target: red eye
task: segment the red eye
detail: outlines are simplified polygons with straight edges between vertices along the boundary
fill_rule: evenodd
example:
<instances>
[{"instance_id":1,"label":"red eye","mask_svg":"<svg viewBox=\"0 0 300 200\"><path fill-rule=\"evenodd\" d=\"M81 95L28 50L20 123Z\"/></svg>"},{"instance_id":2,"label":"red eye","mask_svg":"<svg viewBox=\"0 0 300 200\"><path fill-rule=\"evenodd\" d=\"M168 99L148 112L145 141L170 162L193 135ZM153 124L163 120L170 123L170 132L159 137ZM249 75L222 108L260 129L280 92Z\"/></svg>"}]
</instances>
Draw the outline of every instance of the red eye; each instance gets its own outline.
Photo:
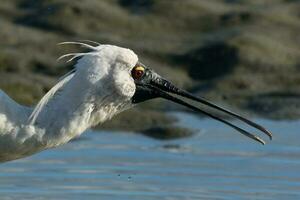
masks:
<instances>
[{"instance_id":1,"label":"red eye","mask_svg":"<svg viewBox=\"0 0 300 200\"><path fill-rule=\"evenodd\" d=\"M140 79L143 75L144 74L145 68L139 65L138 65L133 68L131 73L134 80Z\"/></svg>"}]
</instances>

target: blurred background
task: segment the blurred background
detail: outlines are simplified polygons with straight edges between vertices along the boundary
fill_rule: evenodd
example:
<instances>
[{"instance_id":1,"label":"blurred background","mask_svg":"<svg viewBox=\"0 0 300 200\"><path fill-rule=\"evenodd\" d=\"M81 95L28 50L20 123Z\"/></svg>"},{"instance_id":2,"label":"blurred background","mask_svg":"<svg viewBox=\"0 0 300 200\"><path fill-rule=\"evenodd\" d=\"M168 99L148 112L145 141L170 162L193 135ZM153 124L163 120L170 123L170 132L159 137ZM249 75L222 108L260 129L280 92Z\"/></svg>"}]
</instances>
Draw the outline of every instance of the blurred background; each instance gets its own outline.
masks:
<instances>
[{"instance_id":1,"label":"blurred background","mask_svg":"<svg viewBox=\"0 0 300 200\"><path fill-rule=\"evenodd\" d=\"M68 64L56 59L65 53L85 51L76 46L58 46L57 43L67 41L92 40L104 44L112 44L132 49L137 53L142 62L179 86L245 115L261 119L272 129L279 130L290 125L279 123L300 118L300 0L124 0L72 0L0 0L0 88L20 103L33 105L55 84L59 77L71 70L74 63ZM187 112L182 108L163 101L157 100L150 103L146 103L132 110L123 113L104 125L100 129L134 131L165 139L190 135L190 131L177 127L178 123L190 118L180 115L169 115L168 112ZM294 144L297 150L292 150L291 167L299 166L299 162L292 159L300 158L299 144ZM299 140L296 133L299 127L291 121L294 132L285 145L290 146L293 139ZM163 144L163 148L179 151L180 144ZM253 190L246 194L257 194L256 198L268 196L273 199L274 190L261 196ZM279 161L275 159L266 164L265 169L270 168ZM207 153L209 168L215 164ZM197 199L198 195L188 198L179 195L180 199ZM295 184L288 188L299 186L300 179L295 180ZM264 157L263 153L245 156ZM291 200L300 194L292 191ZM231 157L232 149L227 155L230 161L235 158ZM203 197L208 197L210 193L209 187ZM215 124L209 125L204 121L204 125L213 128ZM274 151L275 146L269 149L267 154ZM224 192L212 198L221 198ZM257 145L249 146L251 150L256 149ZM280 166L275 174L286 167ZM214 171L207 173L211 175L216 173L218 167ZM228 174L233 174L228 164ZM279 181L276 188L283 188ZM276 197L288 197L284 193ZM206 136L215 139L221 136ZM276 178L287 178L285 174ZM255 171L256 167L253 172L259 175L261 171ZM223 143L229 143L225 136ZM269 183L263 178L262 184ZM253 180L253 187L258 183ZM235 185L242 185L237 180ZM194 123L201 125L200 120ZM295 170L291 178L297 174ZM209 144L215 144L212 139ZM188 185L188 179L183 183ZM35 162L41 158L37 156ZM224 191L231 191L232 187ZM135 199L129 195L128 199ZM279 159L285 158L285 154ZM206 181L201 185L207 185Z\"/></svg>"},{"instance_id":2,"label":"blurred background","mask_svg":"<svg viewBox=\"0 0 300 200\"><path fill-rule=\"evenodd\" d=\"M62 54L74 51L84 51L76 48L56 46L63 41L93 40L105 44L113 44L133 49L139 56L141 61L178 85L222 104L264 117L281 119L290 118L299 118L300 114L299 108L300 64L300 4L298 0L212 0L208 1L200 0L162 0L90 0L86 1L48 0L2 0L0 7L0 35L1 39L0 54L0 70L1 76L0 87L20 102L30 105L34 104L51 88L58 78L68 71L73 66L55 60ZM151 109L162 109L153 105Z\"/></svg>"}]
</instances>

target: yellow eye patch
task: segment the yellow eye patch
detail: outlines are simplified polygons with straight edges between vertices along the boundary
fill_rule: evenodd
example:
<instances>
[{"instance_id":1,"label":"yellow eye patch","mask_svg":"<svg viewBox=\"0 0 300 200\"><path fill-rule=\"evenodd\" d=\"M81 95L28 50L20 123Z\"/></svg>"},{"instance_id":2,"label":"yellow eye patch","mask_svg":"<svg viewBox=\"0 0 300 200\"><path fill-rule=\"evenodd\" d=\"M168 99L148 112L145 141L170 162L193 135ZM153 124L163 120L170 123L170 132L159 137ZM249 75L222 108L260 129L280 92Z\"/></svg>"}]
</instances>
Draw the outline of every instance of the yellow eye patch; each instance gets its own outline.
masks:
<instances>
[{"instance_id":1,"label":"yellow eye patch","mask_svg":"<svg viewBox=\"0 0 300 200\"><path fill-rule=\"evenodd\" d=\"M144 71L145 69L145 68L139 65L134 68L134 69L138 71Z\"/></svg>"},{"instance_id":2,"label":"yellow eye patch","mask_svg":"<svg viewBox=\"0 0 300 200\"><path fill-rule=\"evenodd\" d=\"M132 76L135 80L139 79L143 76L145 69L144 67L140 65L136 65L132 70L131 72Z\"/></svg>"}]
</instances>

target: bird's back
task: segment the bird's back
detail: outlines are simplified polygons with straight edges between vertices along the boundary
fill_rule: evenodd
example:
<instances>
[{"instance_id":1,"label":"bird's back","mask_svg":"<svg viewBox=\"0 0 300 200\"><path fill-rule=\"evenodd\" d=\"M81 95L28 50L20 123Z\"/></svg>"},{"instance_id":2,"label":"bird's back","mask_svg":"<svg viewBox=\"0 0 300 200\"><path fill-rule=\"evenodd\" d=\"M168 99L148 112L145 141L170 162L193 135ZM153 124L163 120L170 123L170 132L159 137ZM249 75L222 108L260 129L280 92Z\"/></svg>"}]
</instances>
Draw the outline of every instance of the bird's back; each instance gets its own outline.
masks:
<instances>
[{"instance_id":1,"label":"bird's back","mask_svg":"<svg viewBox=\"0 0 300 200\"><path fill-rule=\"evenodd\" d=\"M6 133L2 131L6 129L7 129L8 124L6 123L17 124L24 124L28 118L32 110L31 108L23 106L19 104L13 100L5 93L1 90L0 91L0 135L4 134Z\"/></svg>"},{"instance_id":2,"label":"bird's back","mask_svg":"<svg viewBox=\"0 0 300 200\"><path fill-rule=\"evenodd\" d=\"M18 141L15 140L17 136L20 132L21 126L22 126L26 123L29 116L32 110L32 109L21 105L17 103L8 96L7 94L0 90L0 162L3 161L13 159L9 157L14 156L12 151L14 151L16 147L16 143L14 143ZM12 154L10 156L10 151Z\"/></svg>"}]
</instances>

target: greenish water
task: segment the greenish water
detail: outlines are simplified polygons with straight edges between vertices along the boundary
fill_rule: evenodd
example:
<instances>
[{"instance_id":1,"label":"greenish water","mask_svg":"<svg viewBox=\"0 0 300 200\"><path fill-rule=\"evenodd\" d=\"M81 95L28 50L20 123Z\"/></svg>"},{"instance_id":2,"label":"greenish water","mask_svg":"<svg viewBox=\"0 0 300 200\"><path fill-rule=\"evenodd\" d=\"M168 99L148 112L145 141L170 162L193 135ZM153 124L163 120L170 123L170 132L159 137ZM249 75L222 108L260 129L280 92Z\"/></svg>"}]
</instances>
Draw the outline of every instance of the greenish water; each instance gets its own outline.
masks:
<instances>
[{"instance_id":1,"label":"greenish water","mask_svg":"<svg viewBox=\"0 0 300 200\"><path fill-rule=\"evenodd\" d=\"M178 116L183 120L179 123L200 130L193 137L170 141L160 141L145 137L141 135L127 133L89 132L84 135L81 140L75 141L62 147L40 153L29 158L7 163L0 164L0 189L1 199L71 199L132 200L153 200L226 199L300 199L300 143L299 136L300 122L257 120L274 132L274 140L263 146L251 141L219 123L208 119L200 119L190 115L179 113Z\"/></svg>"}]
</instances>

